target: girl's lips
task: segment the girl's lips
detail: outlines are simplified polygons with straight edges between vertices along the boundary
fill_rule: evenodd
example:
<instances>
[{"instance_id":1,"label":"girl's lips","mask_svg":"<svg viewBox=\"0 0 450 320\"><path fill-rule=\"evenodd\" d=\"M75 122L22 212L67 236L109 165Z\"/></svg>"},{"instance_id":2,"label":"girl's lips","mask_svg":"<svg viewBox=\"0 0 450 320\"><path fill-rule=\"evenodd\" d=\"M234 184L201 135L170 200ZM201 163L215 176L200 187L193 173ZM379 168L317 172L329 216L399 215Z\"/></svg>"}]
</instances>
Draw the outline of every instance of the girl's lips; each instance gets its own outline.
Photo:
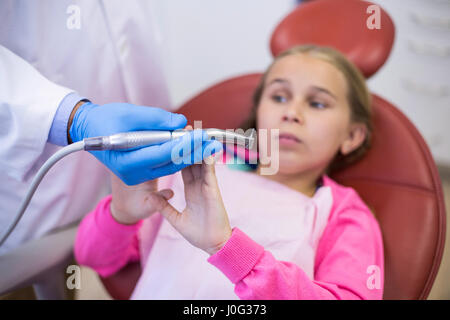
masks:
<instances>
[{"instance_id":1,"label":"girl's lips","mask_svg":"<svg viewBox=\"0 0 450 320\"><path fill-rule=\"evenodd\" d=\"M299 143L302 141L294 135L292 134L286 133L282 133L279 135L279 139L280 143L294 143Z\"/></svg>"}]
</instances>

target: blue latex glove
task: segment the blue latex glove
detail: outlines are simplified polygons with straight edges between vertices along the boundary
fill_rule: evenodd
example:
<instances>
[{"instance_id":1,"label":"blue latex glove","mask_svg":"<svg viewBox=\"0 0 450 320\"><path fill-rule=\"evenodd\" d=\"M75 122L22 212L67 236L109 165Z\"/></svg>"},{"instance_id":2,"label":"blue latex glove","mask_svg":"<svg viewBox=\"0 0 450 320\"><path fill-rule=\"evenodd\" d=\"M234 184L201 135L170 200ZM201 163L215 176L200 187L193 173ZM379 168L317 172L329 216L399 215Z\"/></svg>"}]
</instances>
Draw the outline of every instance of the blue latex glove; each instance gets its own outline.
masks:
<instances>
[{"instance_id":1,"label":"blue latex glove","mask_svg":"<svg viewBox=\"0 0 450 320\"><path fill-rule=\"evenodd\" d=\"M199 130L193 130L192 132L174 140L161 144L128 151L89 151L104 164L127 185L133 185L174 173L196 162L203 160L203 156L211 155L211 152L202 152L206 149L211 150L213 154L222 150L222 144L217 141L209 140L205 131ZM122 132L145 130L175 130L186 127L187 120L184 115L172 113L159 108L141 106L125 103L113 103L102 105L97 105L86 101L75 113L69 132L72 141L76 142L89 137L109 135ZM186 151L176 155L174 162L172 156L172 149Z\"/></svg>"}]
</instances>

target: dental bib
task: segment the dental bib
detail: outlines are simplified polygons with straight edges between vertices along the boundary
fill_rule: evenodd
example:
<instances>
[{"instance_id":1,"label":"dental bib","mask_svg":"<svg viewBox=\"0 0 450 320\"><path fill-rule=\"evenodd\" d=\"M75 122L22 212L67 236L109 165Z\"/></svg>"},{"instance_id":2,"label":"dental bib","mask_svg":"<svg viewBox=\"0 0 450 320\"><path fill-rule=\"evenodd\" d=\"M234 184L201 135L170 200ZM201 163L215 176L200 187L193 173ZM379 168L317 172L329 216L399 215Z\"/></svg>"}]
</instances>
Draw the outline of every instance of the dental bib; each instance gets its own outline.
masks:
<instances>
[{"instance_id":1,"label":"dental bib","mask_svg":"<svg viewBox=\"0 0 450 320\"><path fill-rule=\"evenodd\" d=\"M277 260L292 262L299 266L312 280L314 276L314 263L317 246L328 220L333 201L330 186L321 186L312 198L281 184L251 172L232 170L222 163L215 166L219 186L229 219L231 227L237 227L273 254ZM158 213L144 221L139 233L141 261L143 272L130 299L239 299L234 292L235 285L218 269L207 261L209 254L193 246ZM172 188L175 196L169 201L180 213L185 208L184 189L181 172L159 179L159 189Z\"/></svg>"}]
</instances>

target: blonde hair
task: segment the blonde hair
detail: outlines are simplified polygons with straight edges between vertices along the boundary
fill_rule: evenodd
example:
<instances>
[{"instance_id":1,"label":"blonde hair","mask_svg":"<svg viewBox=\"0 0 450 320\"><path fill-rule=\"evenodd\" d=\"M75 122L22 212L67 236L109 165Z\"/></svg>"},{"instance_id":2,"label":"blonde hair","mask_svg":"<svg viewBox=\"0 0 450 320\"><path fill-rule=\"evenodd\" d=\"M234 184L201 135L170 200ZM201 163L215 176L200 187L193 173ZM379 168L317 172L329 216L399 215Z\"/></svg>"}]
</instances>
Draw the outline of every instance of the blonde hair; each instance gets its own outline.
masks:
<instances>
[{"instance_id":1,"label":"blonde hair","mask_svg":"<svg viewBox=\"0 0 450 320\"><path fill-rule=\"evenodd\" d=\"M348 89L347 97L350 108L351 118L351 123L361 123L365 125L367 129L366 137L363 143L349 154L343 155L339 150L326 169L325 173L329 174L359 160L371 146L371 140L373 128L372 121L371 98L364 77L361 73L345 56L333 48L314 45L303 45L296 46L285 51L278 55L263 75L258 86L253 95L253 105L250 117L241 127L245 129L257 127L256 118L256 112L260 102L265 86L266 79L273 65L279 60L284 57L297 54L306 54L331 64L339 70L344 76L346 80Z\"/></svg>"}]
</instances>

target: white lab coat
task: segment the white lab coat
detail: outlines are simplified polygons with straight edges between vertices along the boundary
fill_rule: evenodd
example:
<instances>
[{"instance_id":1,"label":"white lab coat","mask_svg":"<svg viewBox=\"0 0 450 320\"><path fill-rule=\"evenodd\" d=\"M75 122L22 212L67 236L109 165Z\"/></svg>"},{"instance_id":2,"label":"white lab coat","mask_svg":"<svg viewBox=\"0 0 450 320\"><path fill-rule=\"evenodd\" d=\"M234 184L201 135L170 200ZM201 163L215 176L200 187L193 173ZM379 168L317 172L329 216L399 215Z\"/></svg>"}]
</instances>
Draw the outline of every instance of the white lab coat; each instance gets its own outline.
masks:
<instances>
[{"instance_id":1,"label":"white lab coat","mask_svg":"<svg viewBox=\"0 0 450 320\"><path fill-rule=\"evenodd\" d=\"M33 176L46 159L59 148L46 142L55 112L60 102L68 93L75 91L96 103L123 102L160 107L170 109L168 92L163 76L161 57L157 49L163 45L161 34L157 24L152 1L144 0L123 1L119 0L98 1L88 0L44 0L38 1L16 0L1 0L0 5L0 236L4 233L16 214L22 199ZM43 180L18 226L0 250L0 255L27 241L41 236L53 229L81 219L108 190L109 181L106 169L90 153L81 152L68 156L54 166Z\"/></svg>"}]
</instances>

